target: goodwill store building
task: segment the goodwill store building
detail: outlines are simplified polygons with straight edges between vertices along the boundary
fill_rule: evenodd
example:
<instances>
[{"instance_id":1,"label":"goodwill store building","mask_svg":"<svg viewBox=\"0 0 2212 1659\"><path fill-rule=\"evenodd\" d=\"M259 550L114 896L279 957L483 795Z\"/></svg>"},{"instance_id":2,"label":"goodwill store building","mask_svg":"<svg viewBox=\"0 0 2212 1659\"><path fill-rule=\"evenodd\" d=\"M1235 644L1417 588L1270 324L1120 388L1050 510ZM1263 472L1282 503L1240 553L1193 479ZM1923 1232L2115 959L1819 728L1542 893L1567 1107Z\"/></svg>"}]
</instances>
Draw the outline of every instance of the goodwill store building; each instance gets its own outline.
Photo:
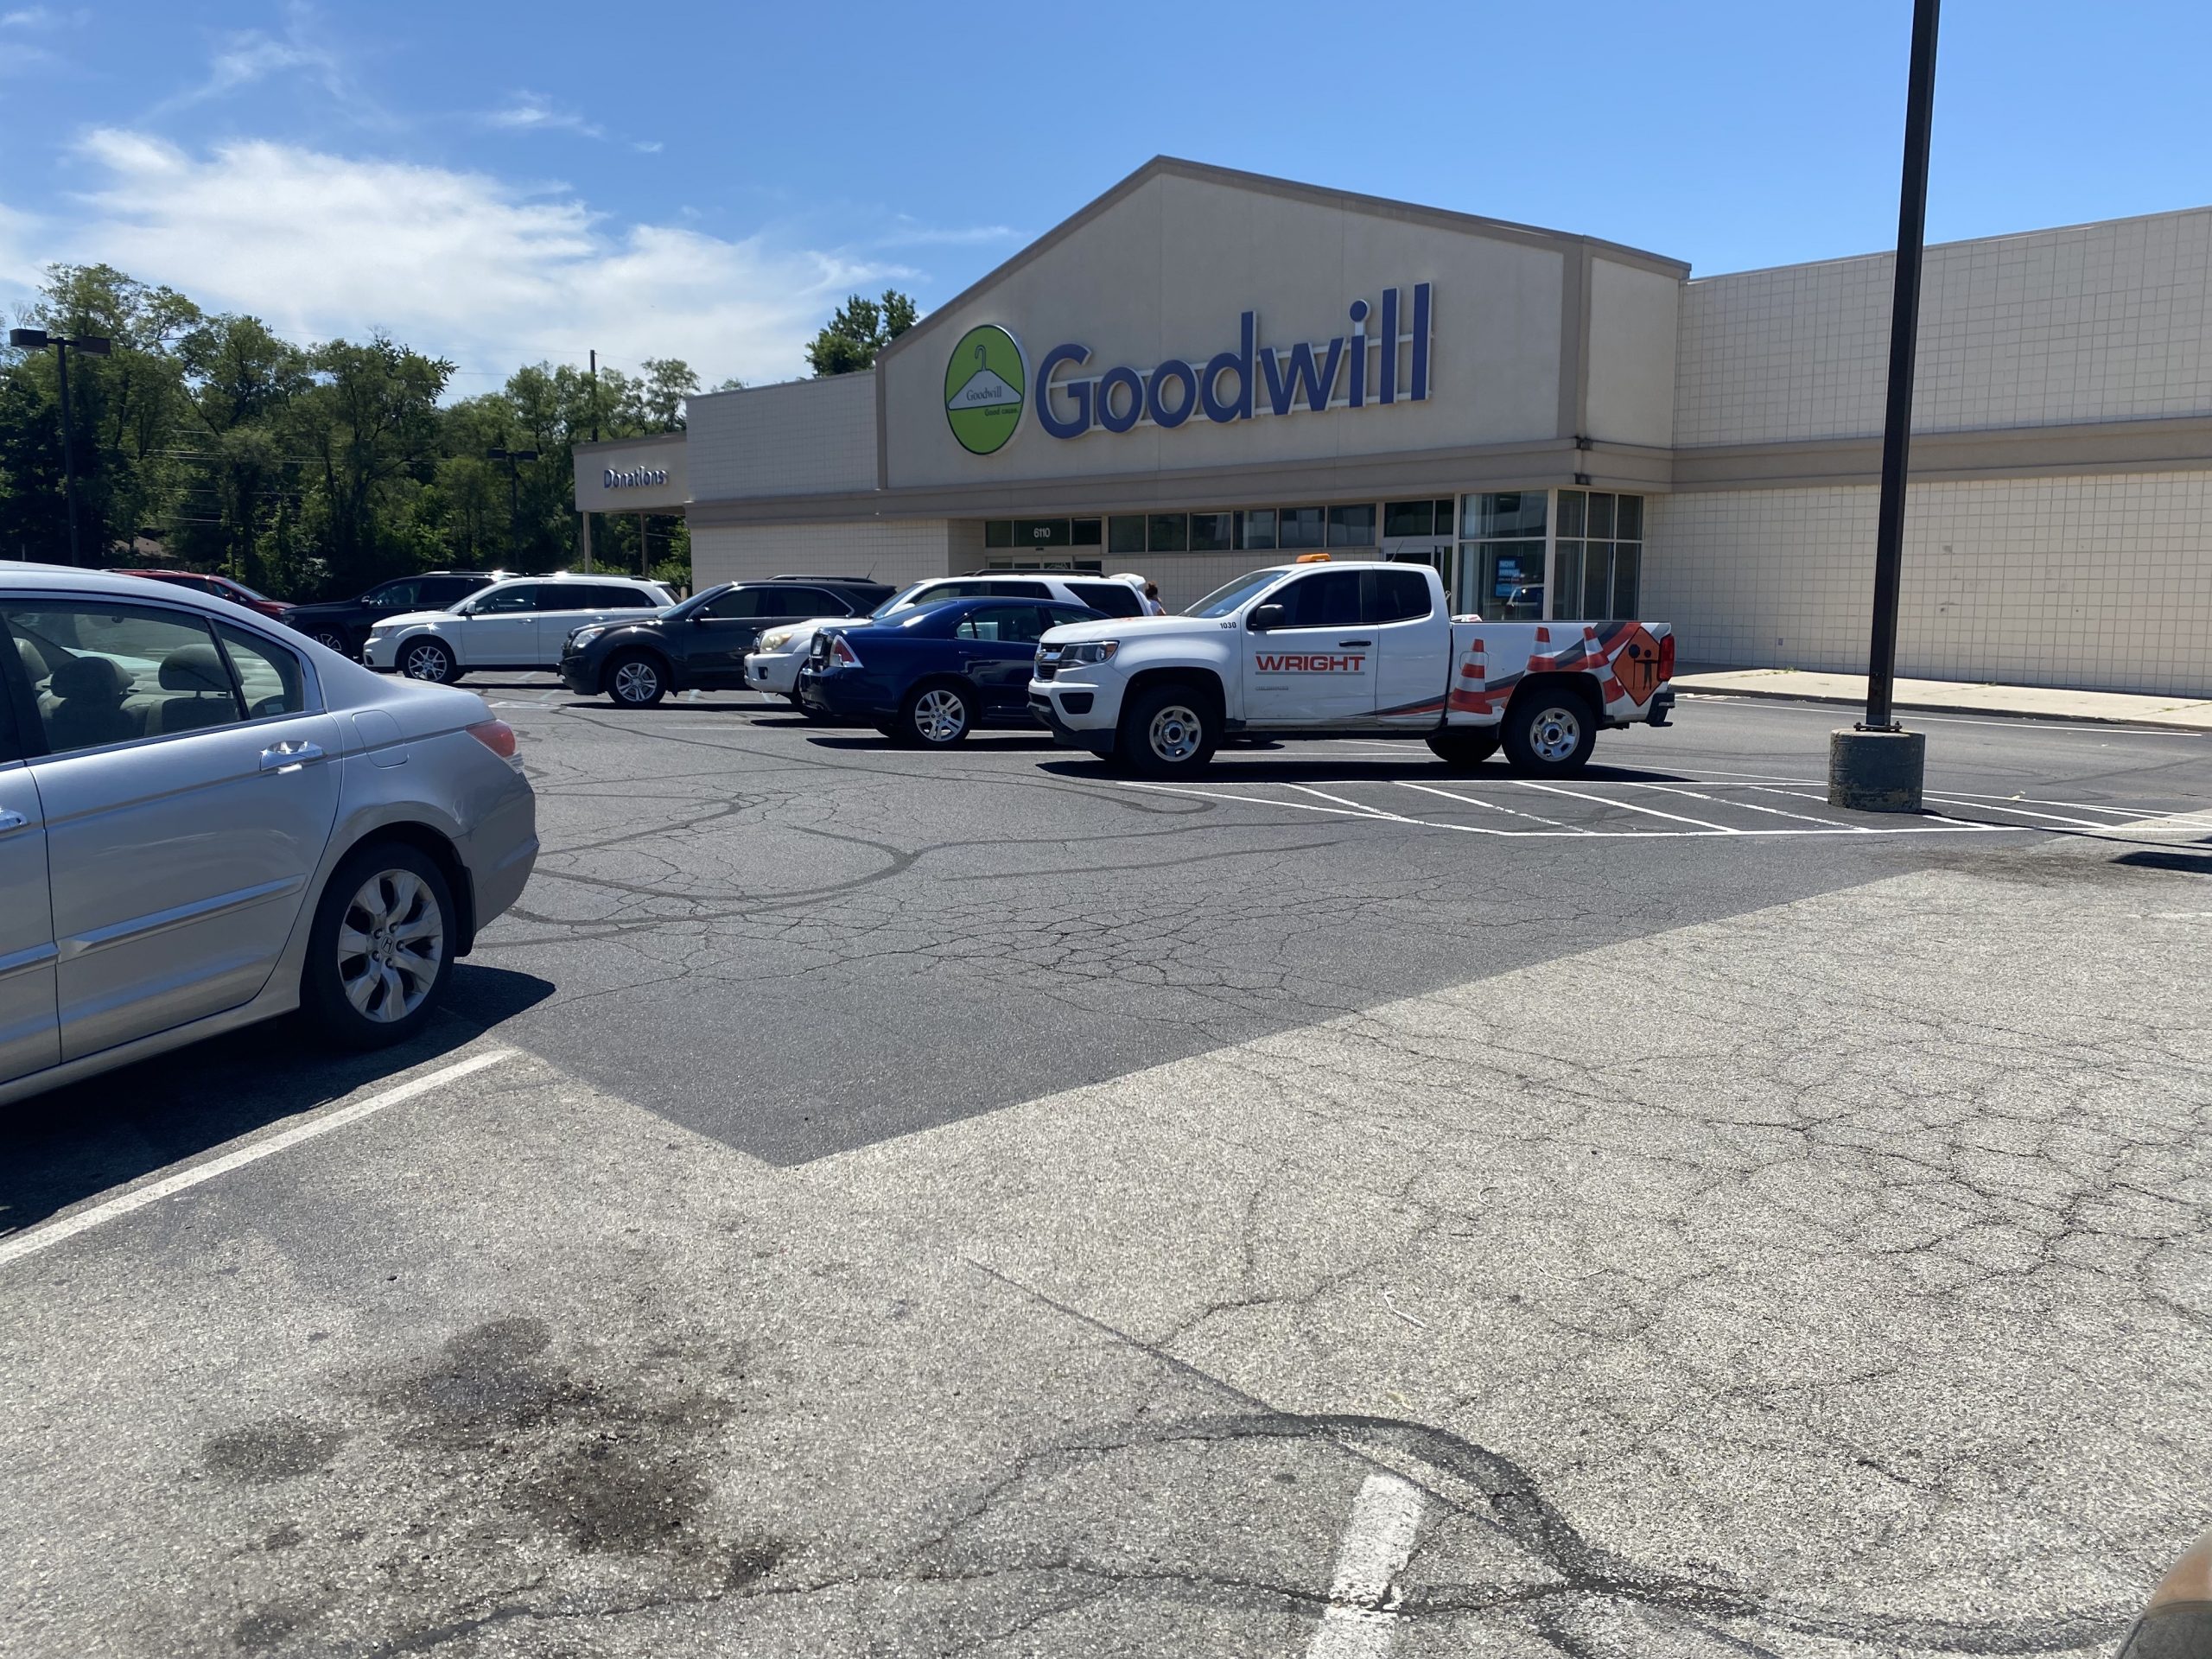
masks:
<instances>
[{"instance_id":1,"label":"goodwill store building","mask_svg":"<svg viewBox=\"0 0 2212 1659\"><path fill-rule=\"evenodd\" d=\"M1882 255L1693 280L1682 262L1599 240L1160 158L918 323L867 372L693 397L685 434L577 449L577 506L588 512L683 512L690 525L696 584L786 572L859 575L893 582L969 570L1064 565L1152 576L1173 609L1249 569L1315 550L1433 563L1462 610L1503 617L1654 617L1676 625L1686 661L1863 670L1869 608L1892 260ZM2212 673L2212 209L1934 247L1925 271L1899 667L1907 675L2206 695Z\"/></svg>"}]
</instances>

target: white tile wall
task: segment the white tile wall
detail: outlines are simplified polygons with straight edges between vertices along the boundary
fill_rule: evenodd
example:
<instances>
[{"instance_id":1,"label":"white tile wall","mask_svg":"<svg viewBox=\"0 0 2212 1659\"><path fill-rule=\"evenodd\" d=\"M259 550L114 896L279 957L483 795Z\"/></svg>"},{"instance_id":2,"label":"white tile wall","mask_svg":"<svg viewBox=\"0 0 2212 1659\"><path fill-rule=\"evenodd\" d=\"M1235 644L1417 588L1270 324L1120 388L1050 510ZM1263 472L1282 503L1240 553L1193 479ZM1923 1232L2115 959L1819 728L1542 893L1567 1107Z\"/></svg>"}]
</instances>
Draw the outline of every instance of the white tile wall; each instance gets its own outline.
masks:
<instances>
[{"instance_id":1,"label":"white tile wall","mask_svg":"<svg viewBox=\"0 0 2212 1659\"><path fill-rule=\"evenodd\" d=\"M966 552L966 527L940 520L871 520L846 524L744 526L694 526L691 532L695 590L721 582L762 578L785 573L856 575L897 586L982 565L981 525L973 525L974 555Z\"/></svg>"},{"instance_id":2,"label":"white tile wall","mask_svg":"<svg viewBox=\"0 0 2212 1659\"><path fill-rule=\"evenodd\" d=\"M1899 673L1926 677L2212 696L2212 474L2201 471L1917 484L1909 492L1898 645ZM1648 498L1643 611L1675 625L1684 661L1864 671L1868 638L1878 489L1872 486L1703 493Z\"/></svg>"},{"instance_id":3,"label":"white tile wall","mask_svg":"<svg viewBox=\"0 0 2212 1659\"><path fill-rule=\"evenodd\" d=\"M1969 429L2212 412L2212 208L1937 246L1925 258L1915 404L1916 430ZM1683 446L1872 435L1882 429L1894 256L1882 255L1694 280L1682 291L1675 442Z\"/></svg>"},{"instance_id":4,"label":"white tile wall","mask_svg":"<svg viewBox=\"0 0 2212 1659\"><path fill-rule=\"evenodd\" d=\"M874 371L694 397L687 405L686 455L692 499L706 501L746 495L778 495L874 489L877 483Z\"/></svg>"}]
</instances>

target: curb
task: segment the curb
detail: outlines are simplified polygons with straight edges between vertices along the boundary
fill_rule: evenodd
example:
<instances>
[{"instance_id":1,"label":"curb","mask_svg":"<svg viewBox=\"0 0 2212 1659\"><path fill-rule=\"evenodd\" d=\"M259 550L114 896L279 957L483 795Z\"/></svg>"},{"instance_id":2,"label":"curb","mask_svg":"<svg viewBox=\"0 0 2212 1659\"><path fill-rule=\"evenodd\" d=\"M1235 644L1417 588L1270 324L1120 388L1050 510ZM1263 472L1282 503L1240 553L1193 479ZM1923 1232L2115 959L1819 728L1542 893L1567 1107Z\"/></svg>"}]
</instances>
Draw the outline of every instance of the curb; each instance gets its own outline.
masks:
<instances>
[{"instance_id":1,"label":"curb","mask_svg":"<svg viewBox=\"0 0 2212 1659\"><path fill-rule=\"evenodd\" d=\"M1900 696L1893 698L1892 707L1904 711L2077 724L2110 725L2156 733L2212 735L2212 717L2201 724L2160 721L2139 716L2021 709L1999 710L1981 705L1910 699ZM1844 707L1863 707L1865 699L1796 690L1687 686L1676 681L1678 696L1780 701Z\"/></svg>"}]
</instances>

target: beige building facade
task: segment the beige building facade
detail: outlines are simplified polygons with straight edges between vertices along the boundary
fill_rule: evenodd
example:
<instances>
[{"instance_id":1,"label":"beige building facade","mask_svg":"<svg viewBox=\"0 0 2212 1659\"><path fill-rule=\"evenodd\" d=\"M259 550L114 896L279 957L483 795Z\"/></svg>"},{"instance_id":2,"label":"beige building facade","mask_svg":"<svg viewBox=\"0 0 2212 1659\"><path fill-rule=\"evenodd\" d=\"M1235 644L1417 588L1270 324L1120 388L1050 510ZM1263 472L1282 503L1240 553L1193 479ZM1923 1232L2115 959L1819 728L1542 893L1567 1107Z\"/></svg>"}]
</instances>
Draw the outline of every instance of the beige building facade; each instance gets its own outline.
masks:
<instances>
[{"instance_id":1,"label":"beige building facade","mask_svg":"<svg viewBox=\"0 0 2212 1659\"><path fill-rule=\"evenodd\" d=\"M1686 661L1844 669L1864 666L1888 327L1888 255L1698 279L1680 262L1598 239L1158 159L921 321L863 373L694 397L683 435L578 449L578 506L685 513L697 583L804 570L906 582L957 571L1061 565L1148 575L1179 605L1255 566L1313 550L1429 561L1443 571L1459 609L1511 617L1647 615L1675 624ZM2212 688L2212 211L2200 210L1930 249L1925 283L1899 665L1904 674L2200 694Z\"/></svg>"}]
</instances>

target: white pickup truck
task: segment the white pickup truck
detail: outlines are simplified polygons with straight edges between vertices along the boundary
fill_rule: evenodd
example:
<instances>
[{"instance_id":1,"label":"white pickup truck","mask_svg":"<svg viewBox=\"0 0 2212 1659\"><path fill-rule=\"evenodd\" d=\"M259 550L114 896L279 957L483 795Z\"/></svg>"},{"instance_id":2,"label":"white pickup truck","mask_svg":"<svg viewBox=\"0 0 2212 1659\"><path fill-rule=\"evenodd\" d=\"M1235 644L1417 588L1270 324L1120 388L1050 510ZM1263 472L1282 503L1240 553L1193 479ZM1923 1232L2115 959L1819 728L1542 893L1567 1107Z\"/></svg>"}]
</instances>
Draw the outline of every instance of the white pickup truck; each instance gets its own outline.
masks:
<instances>
[{"instance_id":1,"label":"white pickup truck","mask_svg":"<svg viewBox=\"0 0 2212 1659\"><path fill-rule=\"evenodd\" d=\"M1599 728L1665 724L1673 705L1674 642L1669 625L1634 621L1502 623L1450 616L1440 577L1427 564L1338 562L1311 556L1246 575L1178 615L1105 620L1052 628L1042 636L1029 689L1031 711L1058 739L1154 776L1184 775L1205 766L1224 736L1356 734L1423 738L1440 758L1455 767L1478 765L1503 747L1510 765L1525 772L1565 774L1586 764Z\"/></svg>"}]
</instances>

